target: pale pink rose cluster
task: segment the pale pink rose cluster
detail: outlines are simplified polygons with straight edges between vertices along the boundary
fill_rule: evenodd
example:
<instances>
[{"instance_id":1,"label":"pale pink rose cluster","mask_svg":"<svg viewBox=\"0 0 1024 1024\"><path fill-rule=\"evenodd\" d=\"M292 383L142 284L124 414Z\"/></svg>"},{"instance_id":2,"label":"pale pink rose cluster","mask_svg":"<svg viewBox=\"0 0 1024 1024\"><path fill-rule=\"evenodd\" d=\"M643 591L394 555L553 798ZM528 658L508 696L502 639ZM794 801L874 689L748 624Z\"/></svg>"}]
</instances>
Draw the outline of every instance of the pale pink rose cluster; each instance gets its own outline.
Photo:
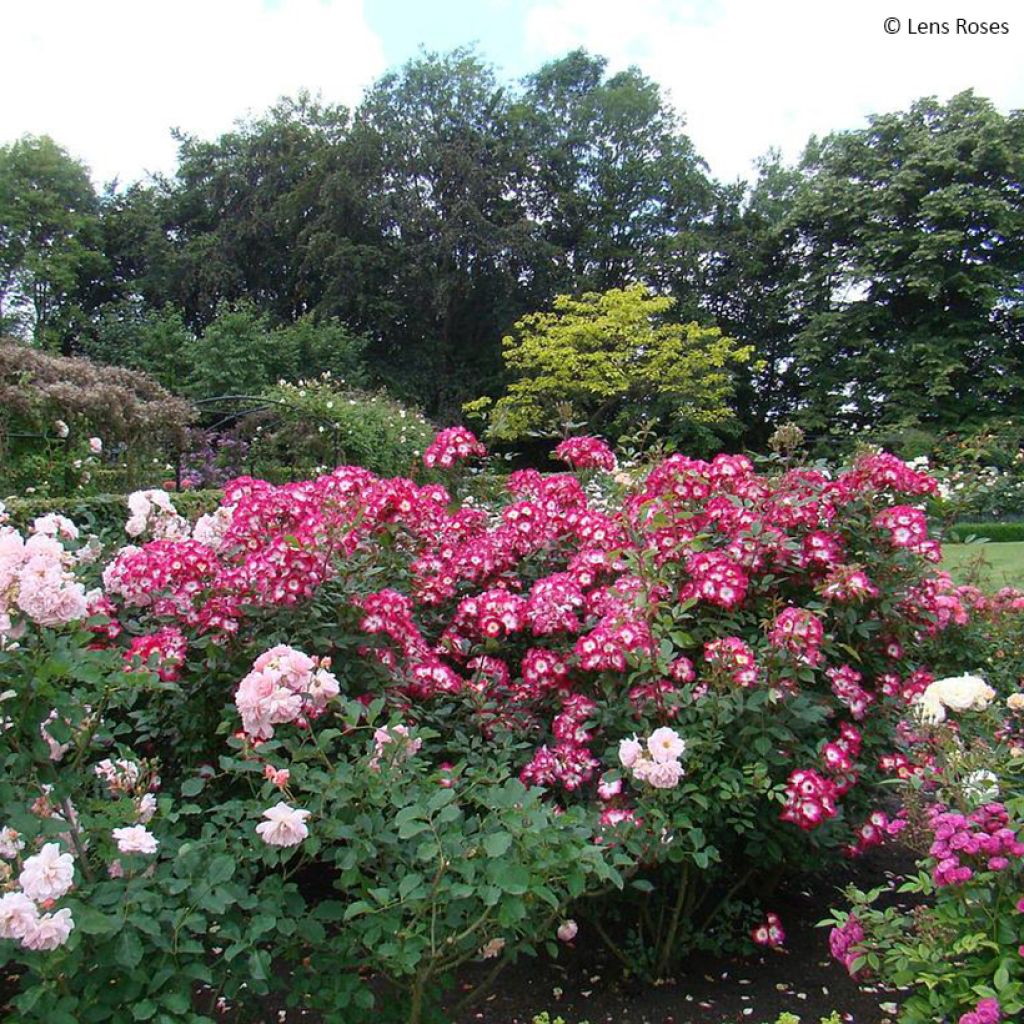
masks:
<instances>
[{"instance_id":1,"label":"pale pink rose cluster","mask_svg":"<svg viewBox=\"0 0 1024 1024\"><path fill-rule=\"evenodd\" d=\"M24 848L25 844L19 832L10 826L5 826L0 831L0 858L7 859L15 859Z\"/></svg>"},{"instance_id":2,"label":"pale pink rose cluster","mask_svg":"<svg viewBox=\"0 0 1024 1024\"><path fill-rule=\"evenodd\" d=\"M623 767L634 779L659 789L670 789L676 787L685 773L679 759L685 754L686 743L673 728L661 727L653 731L644 743L634 736L621 741L619 747L619 760Z\"/></svg>"},{"instance_id":3,"label":"pale pink rose cluster","mask_svg":"<svg viewBox=\"0 0 1024 1024\"><path fill-rule=\"evenodd\" d=\"M312 657L285 645L279 645L264 653L254 662L252 671L239 683L234 702L242 719L244 732L252 739L265 740L274 737L274 726L311 719L321 715L329 702L339 695L340 689L337 679L329 670L331 660Z\"/></svg>"},{"instance_id":4,"label":"pale pink rose cluster","mask_svg":"<svg viewBox=\"0 0 1024 1024\"><path fill-rule=\"evenodd\" d=\"M192 531L192 536L194 540L205 545L215 552L219 552L224 545L225 536L232 524L233 517L236 505L230 504L219 507L212 513L204 515L197 520Z\"/></svg>"},{"instance_id":5,"label":"pale pink rose cluster","mask_svg":"<svg viewBox=\"0 0 1024 1024\"><path fill-rule=\"evenodd\" d=\"M156 796L152 793L146 793L135 800L136 813L137 821L143 824L147 824L154 816L157 809L157 801Z\"/></svg>"},{"instance_id":6,"label":"pale pink rose cluster","mask_svg":"<svg viewBox=\"0 0 1024 1024\"><path fill-rule=\"evenodd\" d=\"M264 776L266 780L271 782L276 788L283 789L287 786L290 779L290 770L286 768L284 769L278 769L268 763L264 766Z\"/></svg>"},{"instance_id":7,"label":"pale pink rose cluster","mask_svg":"<svg viewBox=\"0 0 1024 1024\"><path fill-rule=\"evenodd\" d=\"M58 537L77 538L77 528L62 516L53 515L38 518L34 525L35 532L26 539L12 527L0 527L0 644L7 638L16 639L24 625L15 621L22 614L39 625L51 627L78 620L86 616L87 596L83 586L75 577L72 569L75 563L75 556L65 549Z\"/></svg>"},{"instance_id":8,"label":"pale pink rose cluster","mask_svg":"<svg viewBox=\"0 0 1024 1024\"><path fill-rule=\"evenodd\" d=\"M109 758L101 761L95 765L93 771L108 787L112 795L116 796L134 791L138 785L143 771L136 762L126 759L118 759L112 762Z\"/></svg>"},{"instance_id":9,"label":"pale pink rose cluster","mask_svg":"<svg viewBox=\"0 0 1024 1024\"><path fill-rule=\"evenodd\" d=\"M95 775L104 782L111 796L115 798L131 797L134 802L136 825L146 825L151 821L157 811L157 799L153 790L158 789L160 785L160 778L150 768L146 768L134 761L124 758L113 760L107 758L97 763L93 769Z\"/></svg>"},{"instance_id":10,"label":"pale pink rose cluster","mask_svg":"<svg viewBox=\"0 0 1024 1024\"><path fill-rule=\"evenodd\" d=\"M280 802L262 813L265 821L256 826L256 831L264 842L272 846L289 847L297 845L307 838L309 832L305 822L311 812L301 809L294 809L284 802Z\"/></svg>"},{"instance_id":11,"label":"pale pink rose cluster","mask_svg":"<svg viewBox=\"0 0 1024 1024\"><path fill-rule=\"evenodd\" d=\"M59 539L78 540L80 535L77 526L68 518L57 513L49 513L34 520L31 527L31 533Z\"/></svg>"},{"instance_id":12,"label":"pale pink rose cluster","mask_svg":"<svg viewBox=\"0 0 1024 1024\"><path fill-rule=\"evenodd\" d=\"M48 843L43 846L39 853L27 858L18 877L18 889L4 893L0 898L0 938L17 940L27 949L43 951L56 949L65 943L74 927L71 911L66 908L55 912L40 913L40 904L49 905L66 894L74 884L74 861L70 854L62 853L58 843Z\"/></svg>"},{"instance_id":13,"label":"pale pink rose cluster","mask_svg":"<svg viewBox=\"0 0 1024 1024\"><path fill-rule=\"evenodd\" d=\"M369 767L374 770L379 770L381 761L385 759L394 764L412 757L422 747L422 739L412 737L408 728L402 724L386 728L379 728L374 731L374 738L375 751L369 763Z\"/></svg>"},{"instance_id":14,"label":"pale pink rose cluster","mask_svg":"<svg viewBox=\"0 0 1024 1024\"><path fill-rule=\"evenodd\" d=\"M125 531L132 537L139 537L148 532L154 540L183 540L189 537L190 529L186 520L178 514L167 492L157 489L134 491L128 498L128 506L131 514L125 525Z\"/></svg>"}]
</instances>

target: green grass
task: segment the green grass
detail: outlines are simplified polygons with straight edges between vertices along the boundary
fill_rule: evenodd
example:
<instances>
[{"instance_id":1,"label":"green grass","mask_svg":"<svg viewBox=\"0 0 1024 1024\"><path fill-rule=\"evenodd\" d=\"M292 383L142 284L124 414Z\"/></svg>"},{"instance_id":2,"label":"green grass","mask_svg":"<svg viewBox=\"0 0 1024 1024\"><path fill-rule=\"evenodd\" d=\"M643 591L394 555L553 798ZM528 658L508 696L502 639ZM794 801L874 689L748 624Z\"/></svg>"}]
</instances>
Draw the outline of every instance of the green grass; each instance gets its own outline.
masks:
<instances>
[{"instance_id":1,"label":"green grass","mask_svg":"<svg viewBox=\"0 0 1024 1024\"><path fill-rule=\"evenodd\" d=\"M950 572L957 582L976 584L987 590L1008 586L1024 587L1024 541L978 544L943 544L944 557L942 568Z\"/></svg>"}]
</instances>

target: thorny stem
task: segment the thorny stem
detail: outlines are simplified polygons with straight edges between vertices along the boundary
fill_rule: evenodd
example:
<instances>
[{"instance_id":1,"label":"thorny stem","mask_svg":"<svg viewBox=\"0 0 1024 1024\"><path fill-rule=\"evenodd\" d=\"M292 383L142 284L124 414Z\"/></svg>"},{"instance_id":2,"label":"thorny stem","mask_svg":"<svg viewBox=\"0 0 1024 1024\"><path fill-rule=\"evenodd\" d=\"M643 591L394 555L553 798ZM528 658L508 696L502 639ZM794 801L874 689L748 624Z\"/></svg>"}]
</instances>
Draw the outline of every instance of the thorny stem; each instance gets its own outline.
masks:
<instances>
[{"instance_id":1,"label":"thorny stem","mask_svg":"<svg viewBox=\"0 0 1024 1024\"><path fill-rule=\"evenodd\" d=\"M750 879L754 872L754 868L749 868L741 877L714 906L701 923L698 930L704 932L722 909Z\"/></svg>"},{"instance_id":2,"label":"thorny stem","mask_svg":"<svg viewBox=\"0 0 1024 1024\"><path fill-rule=\"evenodd\" d=\"M430 971L427 969L416 974L412 987L409 1015L407 1019L408 1024L420 1024L422 1017L424 987L429 977Z\"/></svg>"},{"instance_id":3,"label":"thorny stem","mask_svg":"<svg viewBox=\"0 0 1024 1024\"><path fill-rule=\"evenodd\" d=\"M78 862L87 881L91 883L93 879L93 875L87 859L85 850L82 843L72 807L69 799L65 798L60 804L69 827L69 834L77 855Z\"/></svg>"},{"instance_id":4,"label":"thorny stem","mask_svg":"<svg viewBox=\"0 0 1024 1024\"><path fill-rule=\"evenodd\" d=\"M480 999L488 993L500 974L508 965L511 961L511 953L506 953L498 962L485 978L459 1001L453 1009L453 1016L460 1016Z\"/></svg>"}]
</instances>

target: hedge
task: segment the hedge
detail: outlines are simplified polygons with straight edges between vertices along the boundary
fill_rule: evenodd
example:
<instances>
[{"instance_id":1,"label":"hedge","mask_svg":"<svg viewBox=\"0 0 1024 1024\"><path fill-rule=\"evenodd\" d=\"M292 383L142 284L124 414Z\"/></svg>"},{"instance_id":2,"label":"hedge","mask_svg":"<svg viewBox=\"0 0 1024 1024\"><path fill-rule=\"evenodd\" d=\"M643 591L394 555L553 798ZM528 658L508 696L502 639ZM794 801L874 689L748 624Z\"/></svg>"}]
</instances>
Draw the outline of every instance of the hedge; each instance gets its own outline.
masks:
<instances>
[{"instance_id":1,"label":"hedge","mask_svg":"<svg viewBox=\"0 0 1024 1024\"><path fill-rule=\"evenodd\" d=\"M955 525L948 530L948 541L955 543L964 543L969 536L994 542L1015 542L1024 541L1024 522L962 522Z\"/></svg>"},{"instance_id":2,"label":"hedge","mask_svg":"<svg viewBox=\"0 0 1024 1024\"><path fill-rule=\"evenodd\" d=\"M4 500L10 523L21 530L27 528L35 518L53 512L67 516L86 533L94 533L102 538L120 534L121 541L125 539L123 529L129 514L126 494L104 494L89 496L12 497ZM224 493L219 490L177 491L170 496L179 513L190 521L194 521L202 515L215 510Z\"/></svg>"}]
</instances>

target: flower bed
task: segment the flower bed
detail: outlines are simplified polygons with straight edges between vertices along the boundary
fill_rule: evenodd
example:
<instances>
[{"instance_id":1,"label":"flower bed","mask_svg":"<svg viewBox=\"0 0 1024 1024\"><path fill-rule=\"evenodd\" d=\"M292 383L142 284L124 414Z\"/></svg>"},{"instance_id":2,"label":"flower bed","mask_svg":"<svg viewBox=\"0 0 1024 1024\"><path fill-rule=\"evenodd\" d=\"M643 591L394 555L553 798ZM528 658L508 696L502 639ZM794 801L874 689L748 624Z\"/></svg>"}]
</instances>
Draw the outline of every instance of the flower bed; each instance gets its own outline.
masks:
<instances>
[{"instance_id":1,"label":"flower bed","mask_svg":"<svg viewBox=\"0 0 1024 1024\"><path fill-rule=\"evenodd\" d=\"M0 676L5 694L3 803L7 891L0 929L26 970L16 1006L25 1021L117 1020L127 1004L139 1020L208 1020L218 997L244 1005L282 987L289 1003L360 1021L391 1010L419 1022L460 965L475 959L502 965L593 929L635 973L662 979L686 950L779 945L784 931L769 898L785 866L860 854L899 828L882 809L880 784L900 771L907 710L956 652L942 634L970 627L971 596L933 568L941 554L918 507L935 483L889 455L870 455L834 478L816 469L763 476L743 456L665 459L635 483L611 477L613 454L592 438L562 451L583 476L514 472L500 501L461 503L443 488L345 466L315 480L279 486L243 477L227 484L220 508L189 524L160 491L132 495L128 527L134 541L97 564L72 523L54 515L0 536ZM480 453L468 431L444 431L427 451L436 470ZM1020 605L1008 591L985 614Z\"/></svg>"}]
</instances>

